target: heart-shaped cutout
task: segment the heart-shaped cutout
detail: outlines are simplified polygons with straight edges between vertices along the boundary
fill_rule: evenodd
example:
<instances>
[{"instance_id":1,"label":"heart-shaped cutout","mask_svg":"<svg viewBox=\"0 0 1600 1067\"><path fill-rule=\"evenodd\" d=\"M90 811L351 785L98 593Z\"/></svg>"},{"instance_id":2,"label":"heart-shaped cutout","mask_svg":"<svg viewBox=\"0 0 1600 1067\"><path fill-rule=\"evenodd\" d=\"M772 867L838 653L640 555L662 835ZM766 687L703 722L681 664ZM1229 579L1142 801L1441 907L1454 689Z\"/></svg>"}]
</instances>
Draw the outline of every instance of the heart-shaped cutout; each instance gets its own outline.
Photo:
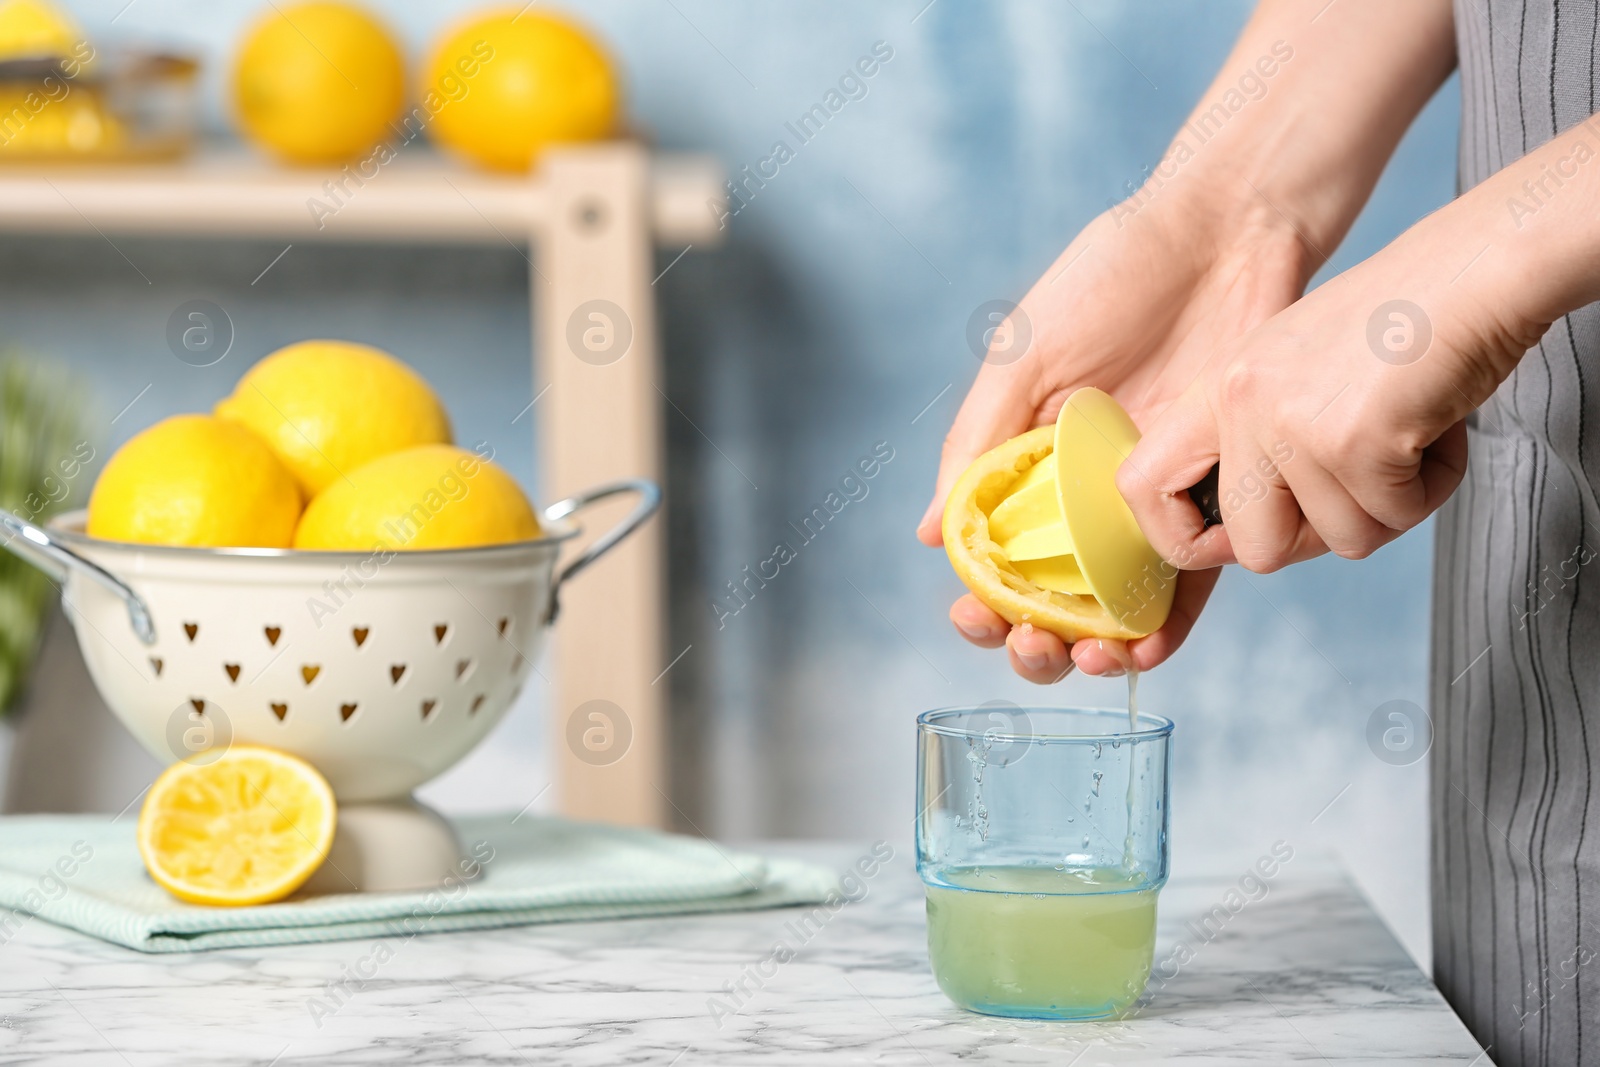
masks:
<instances>
[{"instance_id":1,"label":"heart-shaped cutout","mask_svg":"<svg viewBox=\"0 0 1600 1067\"><path fill-rule=\"evenodd\" d=\"M340 715L342 721L347 721L355 714L357 707L357 703L346 703L340 705Z\"/></svg>"},{"instance_id":2,"label":"heart-shaped cutout","mask_svg":"<svg viewBox=\"0 0 1600 1067\"><path fill-rule=\"evenodd\" d=\"M433 711L436 705L436 700L429 699L421 702L421 711L422 717L425 721Z\"/></svg>"},{"instance_id":3,"label":"heart-shaped cutout","mask_svg":"<svg viewBox=\"0 0 1600 1067\"><path fill-rule=\"evenodd\" d=\"M240 672L240 665L236 664L224 664L224 669L231 681L236 682Z\"/></svg>"},{"instance_id":4,"label":"heart-shaped cutout","mask_svg":"<svg viewBox=\"0 0 1600 1067\"><path fill-rule=\"evenodd\" d=\"M318 676L320 672L320 666L316 665L303 665L300 670L305 683L308 687Z\"/></svg>"},{"instance_id":5,"label":"heart-shaped cutout","mask_svg":"<svg viewBox=\"0 0 1600 1067\"><path fill-rule=\"evenodd\" d=\"M195 640L199 628L197 623L184 623L183 627L188 639L191 643Z\"/></svg>"},{"instance_id":6,"label":"heart-shaped cutout","mask_svg":"<svg viewBox=\"0 0 1600 1067\"><path fill-rule=\"evenodd\" d=\"M272 712L279 721L283 721L286 716L288 708L286 703L272 703L269 705Z\"/></svg>"},{"instance_id":7,"label":"heart-shaped cutout","mask_svg":"<svg viewBox=\"0 0 1600 1067\"><path fill-rule=\"evenodd\" d=\"M357 627L352 629L352 636L357 647L362 647L370 632L369 628L363 627Z\"/></svg>"},{"instance_id":8,"label":"heart-shaped cutout","mask_svg":"<svg viewBox=\"0 0 1600 1067\"><path fill-rule=\"evenodd\" d=\"M264 633L268 641L270 646L275 646L282 632L281 628L276 626L264 627Z\"/></svg>"}]
</instances>

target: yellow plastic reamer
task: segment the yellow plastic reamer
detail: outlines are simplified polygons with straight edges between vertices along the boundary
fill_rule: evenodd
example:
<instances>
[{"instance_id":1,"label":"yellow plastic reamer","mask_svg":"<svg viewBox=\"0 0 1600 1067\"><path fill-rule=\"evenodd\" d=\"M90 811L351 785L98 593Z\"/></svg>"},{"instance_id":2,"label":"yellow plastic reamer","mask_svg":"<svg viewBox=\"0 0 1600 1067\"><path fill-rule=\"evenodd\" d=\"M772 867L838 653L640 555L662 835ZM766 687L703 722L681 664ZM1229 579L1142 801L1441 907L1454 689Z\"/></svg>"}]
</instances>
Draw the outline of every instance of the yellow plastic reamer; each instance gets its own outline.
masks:
<instances>
[{"instance_id":1,"label":"yellow plastic reamer","mask_svg":"<svg viewBox=\"0 0 1600 1067\"><path fill-rule=\"evenodd\" d=\"M1088 637L1131 639L1158 630L1170 611L1178 572L1146 540L1115 484L1116 472L1140 438L1137 428L1113 397L1095 388L1076 390L1064 404L1054 427L1041 427L1006 442L975 460L952 489L943 518L944 543L956 574L981 601L1015 625L1029 623L1071 642Z\"/></svg>"}]
</instances>

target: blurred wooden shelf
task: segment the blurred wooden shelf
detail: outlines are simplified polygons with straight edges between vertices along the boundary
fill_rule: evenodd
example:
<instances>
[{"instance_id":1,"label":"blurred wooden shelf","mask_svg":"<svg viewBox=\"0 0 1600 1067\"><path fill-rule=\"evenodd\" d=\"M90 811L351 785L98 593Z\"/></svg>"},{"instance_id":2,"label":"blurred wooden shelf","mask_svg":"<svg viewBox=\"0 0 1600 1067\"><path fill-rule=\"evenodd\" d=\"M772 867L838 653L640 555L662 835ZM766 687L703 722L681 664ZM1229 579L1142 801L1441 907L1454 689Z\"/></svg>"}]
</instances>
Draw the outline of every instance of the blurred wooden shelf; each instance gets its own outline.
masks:
<instances>
[{"instance_id":1,"label":"blurred wooden shelf","mask_svg":"<svg viewBox=\"0 0 1600 1067\"><path fill-rule=\"evenodd\" d=\"M0 232L134 234L232 239L387 241L529 247L535 399L551 393L537 415L544 492L553 500L619 478L663 479L662 388L655 323L656 245L708 247L719 241L725 197L722 166L706 156L656 156L634 141L551 148L533 175L505 176L472 171L419 147L406 149L374 172L282 168L237 149L209 150L178 163L81 166L0 166ZM548 726L562 812L577 818L665 826L666 690L657 684L667 668L663 522L657 518L616 548L565 597L553 648L556 670ZM568 724L598 705L613 708L603 725L622 750L614 753L578 750ZM605 531L625 509L625 501L596 506L589 532Z\"/></svg>"},{"instance_id":2,"label":"blurred wooden shelf","mask_svg":"<svg viewBox=\"0 0 1600 1067\"><path fill-rule=\"evenodd\" d=\"M352 166L342 170L281 167L239 148L211 148L173 164L0 165L0 231L140 233L185 236L491 244L528 242L549 224L550 199L542 171L528 176L491 174L470 169L424 148L406 148L368 177ZM699 155L651 156L647 194L652 237L659 243L710 243L718 237L718 207L725 199L720 163Z\"/></svg>"}]
</instances>

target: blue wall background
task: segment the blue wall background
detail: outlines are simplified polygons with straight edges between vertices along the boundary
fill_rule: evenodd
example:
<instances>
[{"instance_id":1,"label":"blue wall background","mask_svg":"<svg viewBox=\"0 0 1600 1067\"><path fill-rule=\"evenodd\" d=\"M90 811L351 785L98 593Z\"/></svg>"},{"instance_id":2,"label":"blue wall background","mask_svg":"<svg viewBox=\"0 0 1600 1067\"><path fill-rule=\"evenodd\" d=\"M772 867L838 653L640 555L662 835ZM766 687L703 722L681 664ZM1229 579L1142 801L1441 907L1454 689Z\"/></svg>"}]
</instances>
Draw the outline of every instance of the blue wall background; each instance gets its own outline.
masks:
<instances>
[{"instance_id":1,"label":"blue wall background","mask_svg":"<svg viewBox=\"0 0 1600 1067\"><path fill-rule=\"evenodd\" d=\"M880 40L894 55L851 102L731 219L723 248L693 251L660 280L668 394L706 436L669 411L673 650L694 646L673 672L676 792L699 828L727 837L805 835L910 837L914 714L931 706L996 699L1120 704L1122 684L1072 677L1048 693L1013 679L1000 656L966 646L944 618L959 588L940 553L916 546L911 533L930 489L942 435L978 365L963 340L968 315L984 300L1019 297L1076 231L1154 160L1219 65L1249 8L1239 0L972 4L949 0L734 2L712 0L568 2L608 38L626 71L633 119L664 148L712 152L734 170L767 156L786 128ZM168 413L210 406L260 354L309 335L344 336L380 345L411 361L440 387L461 435L491 439L512 471L538 493L529 419L511 422L532 396L526 266L514 251L297 245L257 285L250 284L282 244L116 239L150 284L100 238L0 238L0 340L80 367L94 382L111 444ZM1371 711L1395 697L1424 703L1430 539L1423 529L1360 564L1324 559L1269 578L1229 573L1188 647L1141 685L1142 704L1179 721L1173 832L1178 867L1243 866L1281 836L1301 851L1338 853L1413 951L1426 960L1425 764L1392 768L1371 756L1364 735ZM1328 270L1349 267L1452 194L1456 113L1453 82L1412 129L1370 206ZM521 806L546 780L542 694L532 692L487 745L428 792L449 808ZM75 0L73 6L96 39L154 36L229 56L253 6L165 0L126 0ZM854 502L740 614L718 622L711 604L722 584L759 559L879 441L895 456ZM176 362L163 341L167 314L192 296L222 303L239 330L232 356L203 371ZM470 3L374 0L414 54ZM208 76L211 126L223 130L215 61Z\"/></svg>"}]
</instances>

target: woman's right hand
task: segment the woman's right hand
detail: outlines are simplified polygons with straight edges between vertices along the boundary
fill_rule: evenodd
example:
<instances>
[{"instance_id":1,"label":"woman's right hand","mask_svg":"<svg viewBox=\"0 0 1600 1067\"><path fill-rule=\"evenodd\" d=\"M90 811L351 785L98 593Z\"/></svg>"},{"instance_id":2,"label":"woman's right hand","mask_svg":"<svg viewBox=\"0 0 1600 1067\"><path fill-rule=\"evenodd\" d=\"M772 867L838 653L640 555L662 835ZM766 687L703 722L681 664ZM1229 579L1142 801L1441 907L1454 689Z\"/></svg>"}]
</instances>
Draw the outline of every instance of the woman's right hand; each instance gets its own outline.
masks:
<instances>
[{"instance_id":1,"label":"woman's right hand","mask_svg":"<svg viewBox=\"0 0 1600 1067\"><path fill-rule=\"evenodd\" d=\"M1199 182L1174 183L1141 194L1094 219L1034 285L995 340L945 439L935 493L916 533L924 545L941 546L941 516L950 488L967 466L983 452L1033 427L1053 422L1067 396L1080 387L1095 386L1113 394L1142 429L1190 385L1213 352L1297 300L1318 263L1292 225L1240 181L1247 195L1212 196L1200 191ZM1161 630L1130 642L1083 640L1070 649L1055 635L1025 625L1016 629L970 594L956 601L949 616L967 640L984 647L1008 646L1012 668L1024 678L1048 685L1075 666L1094 675L1152 668L1170 656L1186 637L1217 579L1218 570L1183 572L1170 617Z\"/></svg>"}]
</instances>

